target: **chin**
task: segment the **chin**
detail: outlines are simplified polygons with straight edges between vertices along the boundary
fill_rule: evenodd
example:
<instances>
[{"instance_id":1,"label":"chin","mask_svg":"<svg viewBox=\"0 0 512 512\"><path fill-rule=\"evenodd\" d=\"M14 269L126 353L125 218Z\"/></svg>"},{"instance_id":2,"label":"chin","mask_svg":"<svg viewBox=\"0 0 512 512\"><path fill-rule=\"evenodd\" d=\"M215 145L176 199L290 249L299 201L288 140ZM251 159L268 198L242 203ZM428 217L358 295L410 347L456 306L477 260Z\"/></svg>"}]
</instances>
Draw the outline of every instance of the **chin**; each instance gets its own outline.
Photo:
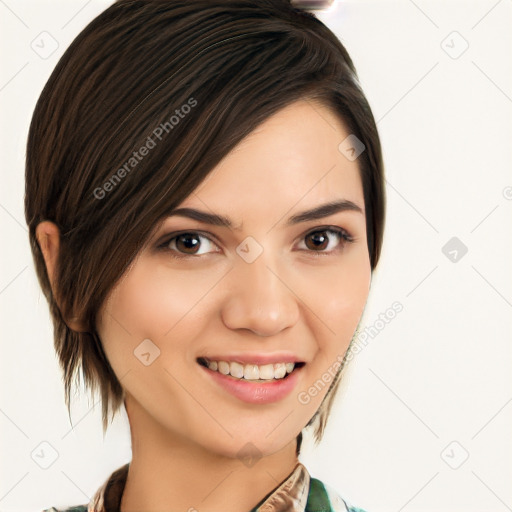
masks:
<instances>
[{"instance_id":1,"label":"chin","mask_svg":"<svg viewBox=\"0 0 512 512\"><path fill-rule=\"evenodd\" d=\"M272 436L268 436L266 431L260 430L254 430L248 432L244 435L240 433L234 436L234 438L221 444L223 446L219 446L226 456L239 459L243 462L247 460L256 460L262 457L267 457L279 452L292 444L295 450L296 436L290 433L286 438L282 433L279 437Z\"/></svg>"}]
</instances>

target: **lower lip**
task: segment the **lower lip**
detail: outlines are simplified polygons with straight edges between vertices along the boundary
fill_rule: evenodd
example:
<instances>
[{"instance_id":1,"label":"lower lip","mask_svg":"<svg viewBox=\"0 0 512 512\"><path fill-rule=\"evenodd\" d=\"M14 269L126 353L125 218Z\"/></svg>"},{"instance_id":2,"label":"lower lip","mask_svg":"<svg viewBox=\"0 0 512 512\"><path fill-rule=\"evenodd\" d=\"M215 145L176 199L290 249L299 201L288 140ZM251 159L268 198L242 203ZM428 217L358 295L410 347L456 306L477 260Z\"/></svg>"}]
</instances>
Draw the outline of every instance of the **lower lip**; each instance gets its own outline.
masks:
<instances>
[{"instance_id":1,"label":"lower lip","mask_svg":"<svg viewBox=\"0 0 512 512\"><path fill-rule=\"evenodd\" d=\"M276 380L266 383L251 382L244 379L237 379L231 376L221 374L220 372L211 370L203 365L199 365L217 384L237 398L245 402L257 404L263 404L276 402L282 400L291 393L296 386L302 367L296 368L285 378Z\"/></svg>"}]
</instances>

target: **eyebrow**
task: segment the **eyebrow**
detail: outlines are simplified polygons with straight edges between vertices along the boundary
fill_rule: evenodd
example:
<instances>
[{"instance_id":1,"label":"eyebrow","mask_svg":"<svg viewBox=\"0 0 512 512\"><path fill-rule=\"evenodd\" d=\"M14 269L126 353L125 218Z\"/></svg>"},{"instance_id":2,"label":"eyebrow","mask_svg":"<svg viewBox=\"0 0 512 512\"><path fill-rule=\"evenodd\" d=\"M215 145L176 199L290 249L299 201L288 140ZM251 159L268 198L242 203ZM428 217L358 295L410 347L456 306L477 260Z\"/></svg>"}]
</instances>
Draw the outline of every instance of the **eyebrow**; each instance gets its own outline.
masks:
<instances>
[{"instance_id":1,"label":"eyebrow","mask_svg":"<svg viewBox=\"0 0 512 512\"><path fill-rule=\"evenodd\" d=\"M286 225L289 226L308 221L317 220L344 211L354 211L363 214L363 210L358 205L351 201L342 199L324 204L308 210L306 210L292 216L287 220ZM179 216L186 217L204 223L227 228L238 231L242 229L243 224L234 228L233 222L227 217L220 215L206 212L191 208L179 208L171 211L168 216Z\"/></svg>"}]
</instances>

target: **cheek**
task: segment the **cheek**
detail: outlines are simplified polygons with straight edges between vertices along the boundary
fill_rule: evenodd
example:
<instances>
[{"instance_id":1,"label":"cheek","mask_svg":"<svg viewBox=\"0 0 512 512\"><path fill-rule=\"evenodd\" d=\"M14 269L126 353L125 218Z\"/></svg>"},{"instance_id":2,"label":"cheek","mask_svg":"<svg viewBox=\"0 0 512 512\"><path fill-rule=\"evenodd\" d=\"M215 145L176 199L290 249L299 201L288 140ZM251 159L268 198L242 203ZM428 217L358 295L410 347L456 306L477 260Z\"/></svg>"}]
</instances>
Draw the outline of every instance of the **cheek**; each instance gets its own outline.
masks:
<instances>
[{"instance_id":1,"label":"cheek","mask_svg":"<svg viewBox=\"0 0 512 512\"><path fill-rule=\"evenodd\" d=\"M350 258L345 258L339 266L333 265L316 275L314 292L309 288L303 288L309 291L304 300L311 311L307 315L309 327L314 334L316 346L315 359L309 368L297 397L297 401L302 407L306 416L311 417L321 404L329 388L339 369L364 309L368 296L371 277L371 269L367 252L360 251L352 253ZM310 279L304 286L312 283Z\"/></svg>"},{"instance_id":2,"label":"cheek","mask_svg":"<svg viewBox=\"0 0 512 512\"><path fill-rule=\"evenodd\" d=\"M149 339L158 346L163 353L169 346L170 340L174 349L179 348L180 340L184 344L197 331L206 320L204 309L206 301L202 300L219 279L221 274L214 272L195 271L191 272L171 272L163 265L157 265L149 259L145 261L141 259L128 272L113 289L101 310L98 322L98 332L103 343L106 354L114 368L121 371L133 365L133 352L143 340Z\"/></svg>"},{"instance_id":3,"label":"cheek","mask_svg":"<svg viewBox=\"0 0 512 512\"><path fill-rule=\"evenodd\" d=\"M162 271L158 266L153 267L141 262L130 271L113 291L106 305L106 312L114 316L118 324L134 336L161 337L175 325L179 320L185 316L208 290L208 279L202 281L201 276L195 276L192 283L189 275Z\"/></svg>"},{"instance_id":4,"label":"cheek","mask_svg":"<svg viewBox=\"0 0 512 512\"><path fill-rule=\"evenodd\" d=\"M351 338L361 317L368 297L371 274L369 264L368 267L360 265L344 272L341 272L337 279L333 278L331 286L329 299L325 305L325 309L329 324L335 332L337 337L341 337L347 344L351 340L346 337Z\"/></svg>"},{"instance_id":5,"label":"cheek","mask_svg":"<svg viewBox=\"0 0 512 512\"><path fill-rule=\"evenodd\" d=\"M302 296L305 303L312 311L311 318L312 325L316 325L317 341L320 349L324 350L328 348L331 353L347 348L363 312L368 296L371 277L371 269L368 257L368 253L361 250L350 253L349 257L340 259L340 265L331 265L319 272L315 271L315 282L308 281L304 282Z\"/></svg>"},{"instance_id":6,"label":"cheek","mask_svg":"<svg viewBox=\"0 0 512 512\"><path fill-rule=\"evenodd\" d=\"M130 370L141 371L141 364L133 353L145 339L151 340L160 350L160 356L155 361L155 367L163 365L172 369L191 357L189 351L193 349L189 341L199 335L211 319L213 307L210 303L211 291L222 278L226 269L208 269L185 271L171 271L165 263L141 258L125 275L112 291L101 309L97 327L107 357L117 375L123 375ZM183 358L171 357L171 354L182 354Z\"/></svg>"}]
</instances>

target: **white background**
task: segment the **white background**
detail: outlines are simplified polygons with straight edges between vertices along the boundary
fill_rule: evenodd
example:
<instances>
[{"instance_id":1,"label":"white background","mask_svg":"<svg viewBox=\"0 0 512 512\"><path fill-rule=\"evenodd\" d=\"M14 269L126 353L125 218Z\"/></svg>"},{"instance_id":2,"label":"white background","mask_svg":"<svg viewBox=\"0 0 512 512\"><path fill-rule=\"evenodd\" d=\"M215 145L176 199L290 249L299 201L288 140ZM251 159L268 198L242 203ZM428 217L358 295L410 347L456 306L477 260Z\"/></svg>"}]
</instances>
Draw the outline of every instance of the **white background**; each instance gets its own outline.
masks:
<instances>
[{"instance_id":1,"label":"white background","mask_svg":"<svg viewBox=\"0 0 512 512\"><path fill-rule=\"evenodd\" d=\"M373 337L346 369L345 380L320 447L306 439L301 459L313 476L329 484L352 503L371 512L472 511L504 512L512 509L512 330L511 154L512 142L512 0L466 2L418 0L376 1L344 1L319 16L338 35L352 56L378 124L383 145L387 180L387 221L382 258L372 280L372 290L360 329L370 326L397 300L404 309ZM0 292L2 338L0 422L1 440L0 511L24 511L84 503L112 472L132 457L125 411L102 438L99 403L94 409L85 395L74 403L72 430L64 403L60 371L53 350L52 329L46 303L35 277L23 212L25 146L29 123L37 98L62 53L84 26L112 2L103 0L45 1L0 0L2 63L0 79L1 141L0 225L2 230ZM58 42L57 50L47 58L41 58L30 46L45 30ZM58 458L46 471L30 455L46 441L58 452ZM455 236L469 251L452 262L441 250Z\"/></svg>"}]
</instances>

